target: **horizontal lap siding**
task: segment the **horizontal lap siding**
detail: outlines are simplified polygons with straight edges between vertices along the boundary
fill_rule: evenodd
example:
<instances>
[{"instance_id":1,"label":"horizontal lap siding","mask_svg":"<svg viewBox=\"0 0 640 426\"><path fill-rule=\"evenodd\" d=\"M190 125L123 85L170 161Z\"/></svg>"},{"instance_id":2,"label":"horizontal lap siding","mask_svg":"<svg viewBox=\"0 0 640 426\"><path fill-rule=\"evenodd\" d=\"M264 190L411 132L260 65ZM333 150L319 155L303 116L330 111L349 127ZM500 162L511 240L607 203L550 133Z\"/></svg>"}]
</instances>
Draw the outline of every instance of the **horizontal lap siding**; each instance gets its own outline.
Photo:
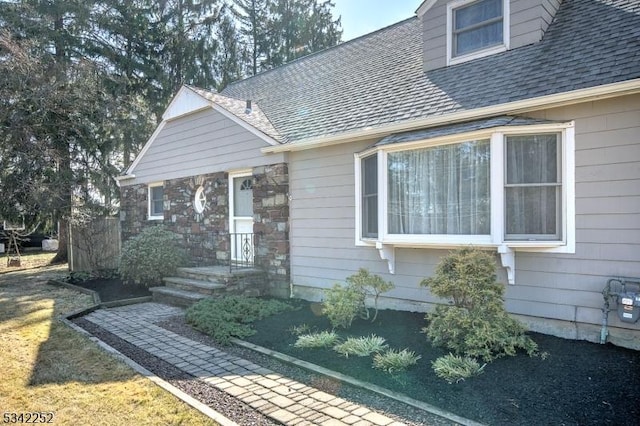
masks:
<instances>
[{"instance_id":1,"label":"horizontal lap siding","mask_svg":"<svg viewBox=\"0 0 640 426\"><path fill-rule=\"evenodd\" d=\"M370 143L354 144L291 153L289 167L291 200L290 205L291 274L293 283L297 285L324 288L329 288L336 282L342 281L361 267L366 267L373 271L382 272L382 265L375 250L355 246L355 225L354 164L353 153L365 148Z\"/></svg>"},{"instance_id":2,"label":"horizontal lap siding","mask_svg":"<svg viewBox=\"0 0 640 426\"><path fill-rule=\"evenodd\" d=\"M576 126L576 254L517 253L516 258L516 285L507 287L507 306L515 313L599 324L602 319L602 290L609 278L617 276L640 277L640 95L633 95L624 97L553 109L530 115L554 120L575 119ZM617 320L615 313L610 313L610 321L615 325L634 328Z\"/></svg>"},{"instance_id":3,"label":"horizontal lap siding","mask_svg":"<svg viewBox=\"0 0 640 426\"><path fill-rule=\"evenodd\" d=\"M212 109L208 109L167 122L138 164L134 171L136 179L126 183L131 184L152 182L243 168L249 168L262 165L284 162L282 154L265 155L260 152L261 148L268 146L266 142L233 121Z\"/></svg>"},{"instance_id":4,"label":"horizontal lap siding","mask_svg":"<svg viewBox=\"0 0 640 426\"><path fill-rule=\"evenodd\" d=\"M516 253L516 284L507 286L506 305L511 312L532 316L597 324L601 323L602 290L607 280L614 276L640 276L640 96L636 95L527 114L539 118L576 121L576 254ZM353 155L374 141L292 153L290 159L291 189L292 193L291 232L292 278L294 285L326 288L365 267L395 283L397 287L389 296L400 299L426 301L435 301L419 283L423 278L432 274L435 266L447 250L412 249L396 249L396 275L388 274L386 261L381 260L375 248L355 246L355 197ZM506 283L505 269L498 268L499 279ZM612 312L610 320L612 324L633 327L618 322Z\"/></svg>"}]
</instances>

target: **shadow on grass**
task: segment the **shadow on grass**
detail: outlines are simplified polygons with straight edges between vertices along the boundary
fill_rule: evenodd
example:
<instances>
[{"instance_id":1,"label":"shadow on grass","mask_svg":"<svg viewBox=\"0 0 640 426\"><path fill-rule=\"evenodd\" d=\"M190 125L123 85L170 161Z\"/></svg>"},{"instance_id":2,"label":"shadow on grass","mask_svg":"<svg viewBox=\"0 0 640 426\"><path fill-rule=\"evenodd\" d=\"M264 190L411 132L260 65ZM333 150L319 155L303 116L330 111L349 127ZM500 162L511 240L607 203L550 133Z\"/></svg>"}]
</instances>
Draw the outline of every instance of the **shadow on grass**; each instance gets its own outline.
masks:
<instances>
[{"instance_id":1,"label":"shadow on grass","mask_svg":"<svg viewBox=\"0 0 640 426\"><path fill-rule=\"evenodd\" d=\"M31 369L27 382L27 386L39 386L49 384L77 383L90 384L128 380L135 375L129 368L114 368L109 355L97 348L84 337L60 321L63 316L91 305L92 301L89 296L70 290L47 285L48 280L66 274L65 269L59 268L45 268L17 273L3 274L0 278L0 334L16 345L14 353L9 349L4 355L0 355L4 367L11 368L13 362L21 361L30 363Z\"/></svg>"}]
</instances>

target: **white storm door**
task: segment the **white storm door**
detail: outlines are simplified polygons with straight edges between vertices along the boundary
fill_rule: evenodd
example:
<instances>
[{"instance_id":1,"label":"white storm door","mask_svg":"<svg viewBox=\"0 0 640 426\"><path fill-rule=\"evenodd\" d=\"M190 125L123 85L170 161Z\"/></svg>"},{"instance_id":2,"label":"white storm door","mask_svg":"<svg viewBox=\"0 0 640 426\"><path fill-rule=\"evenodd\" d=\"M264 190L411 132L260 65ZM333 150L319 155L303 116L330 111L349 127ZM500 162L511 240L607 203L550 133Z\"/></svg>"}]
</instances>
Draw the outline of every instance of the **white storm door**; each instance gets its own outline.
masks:
<instances>
[{"instance_id":1,"label":"white storm door","mask_svg":"<svg viewBox=\"0 0 640 426\"><path fill-rule=\"evenodd\" d=\"M254 258L253 235L253 198L252 177L251 173L233 174L230 173L230 223L231 245L231 260L246 263L252 263Z\"/></svg>"}]
</instances>

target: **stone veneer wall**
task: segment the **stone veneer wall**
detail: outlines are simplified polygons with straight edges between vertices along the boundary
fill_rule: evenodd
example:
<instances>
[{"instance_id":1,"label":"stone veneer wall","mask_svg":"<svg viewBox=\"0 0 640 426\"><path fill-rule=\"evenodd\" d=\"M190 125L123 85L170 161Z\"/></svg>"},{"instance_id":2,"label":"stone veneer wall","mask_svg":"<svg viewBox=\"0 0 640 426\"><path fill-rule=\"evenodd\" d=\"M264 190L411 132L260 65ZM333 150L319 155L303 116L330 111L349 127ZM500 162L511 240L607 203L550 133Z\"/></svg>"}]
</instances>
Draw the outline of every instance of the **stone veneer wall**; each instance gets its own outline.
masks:
<instances>
[{"instance_id":1,"label":"stone veneer wall","mask_svg":"<svg viewBox=\"0 0 640 426\"><path fill-rule=\"evenodd\" d=\"M290 269L289 234L289 181L287 164L282 163L273 165L257 167L253 170L254 183L253 189L254 231L257 235L257 261L268 274L268 293L280 297L289 297Z\"/></svg>"},{"instance_id":2,"label":"stone veneer wall","mask_svg":"<svg viewBox=\"0 0 640 426\"><path fill-rule=\"evenodd\" d=\"M144 227L162 224L172 231L181 236L182 240L179 244L185 248L193 266L202 266L228 263L228 242L227 237L229 232L228 209L228 174L223 172L164 181L164 220L147 221L148 189L146 183L122 187L121 212L122 237L124 241L138 234ZM256 260L257 266L264 270L268 278L266 291L272 295L288 297L290 276L289 243L289 191L288 169L286 164L276 164L253 168L254 231L257 235ZM193 198L199 185L204 185L207 202L203 214L197 214L193 206Z\"/></svg>"}]
</instances>

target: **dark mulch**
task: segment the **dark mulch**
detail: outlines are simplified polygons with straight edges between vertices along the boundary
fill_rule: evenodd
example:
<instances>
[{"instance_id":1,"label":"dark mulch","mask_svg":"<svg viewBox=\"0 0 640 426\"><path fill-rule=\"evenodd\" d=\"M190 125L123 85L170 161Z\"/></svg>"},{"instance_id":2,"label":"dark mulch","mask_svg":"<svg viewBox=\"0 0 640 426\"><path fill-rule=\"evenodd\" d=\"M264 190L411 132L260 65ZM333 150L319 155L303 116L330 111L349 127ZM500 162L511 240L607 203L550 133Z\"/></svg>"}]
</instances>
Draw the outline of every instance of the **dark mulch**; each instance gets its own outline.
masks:
<instances>
[{"instance_id":1,"label":"dark mulch","mask_svg":"<svg viewBox=\"0 0 640 426\"><path fill-rule=\"evenodd\" d=\"M459 415L492 425L520 425L543 424L582 425L636 425L640 416L640 352L617 347L610 344L601 345L580 341L567 340L535 333L530 336L538 343L540 352L548 353L548 357L529 357L525 354L498 359L485 367L484 374L455 384L449 384L436 376L431 368L431 361L447 353L428 344L425 335L420 332L425 323L424 314L382 310L375 325L359 319L342 337L375 334L386 338L391 347L402 349L406 347L422 355L417 365L405 373L394 376L373 369L371 358L350 357L346 359L331 350L303 350L292 347L296 338L290 331L292 326L305 324L318 331L331 329L326 317L316 316L307 302L300 302L301 309L267 318L254 324L257 331L248 341L408 395Z\"/></svg>"},{"instance_id":2,"label":"dark mulch","mask_svg":"<svg viewBox=\"0 0 640 426\"><path fill-rule=\"evenodd\" d=\"M125 284L119 279L109 279L99 278L85 281L73 282L74 285L92 290L97 291L102 302L108 302L147 296L151 296L151 293L147 287L133 284Z\"/></svg>"}]
</instances>

